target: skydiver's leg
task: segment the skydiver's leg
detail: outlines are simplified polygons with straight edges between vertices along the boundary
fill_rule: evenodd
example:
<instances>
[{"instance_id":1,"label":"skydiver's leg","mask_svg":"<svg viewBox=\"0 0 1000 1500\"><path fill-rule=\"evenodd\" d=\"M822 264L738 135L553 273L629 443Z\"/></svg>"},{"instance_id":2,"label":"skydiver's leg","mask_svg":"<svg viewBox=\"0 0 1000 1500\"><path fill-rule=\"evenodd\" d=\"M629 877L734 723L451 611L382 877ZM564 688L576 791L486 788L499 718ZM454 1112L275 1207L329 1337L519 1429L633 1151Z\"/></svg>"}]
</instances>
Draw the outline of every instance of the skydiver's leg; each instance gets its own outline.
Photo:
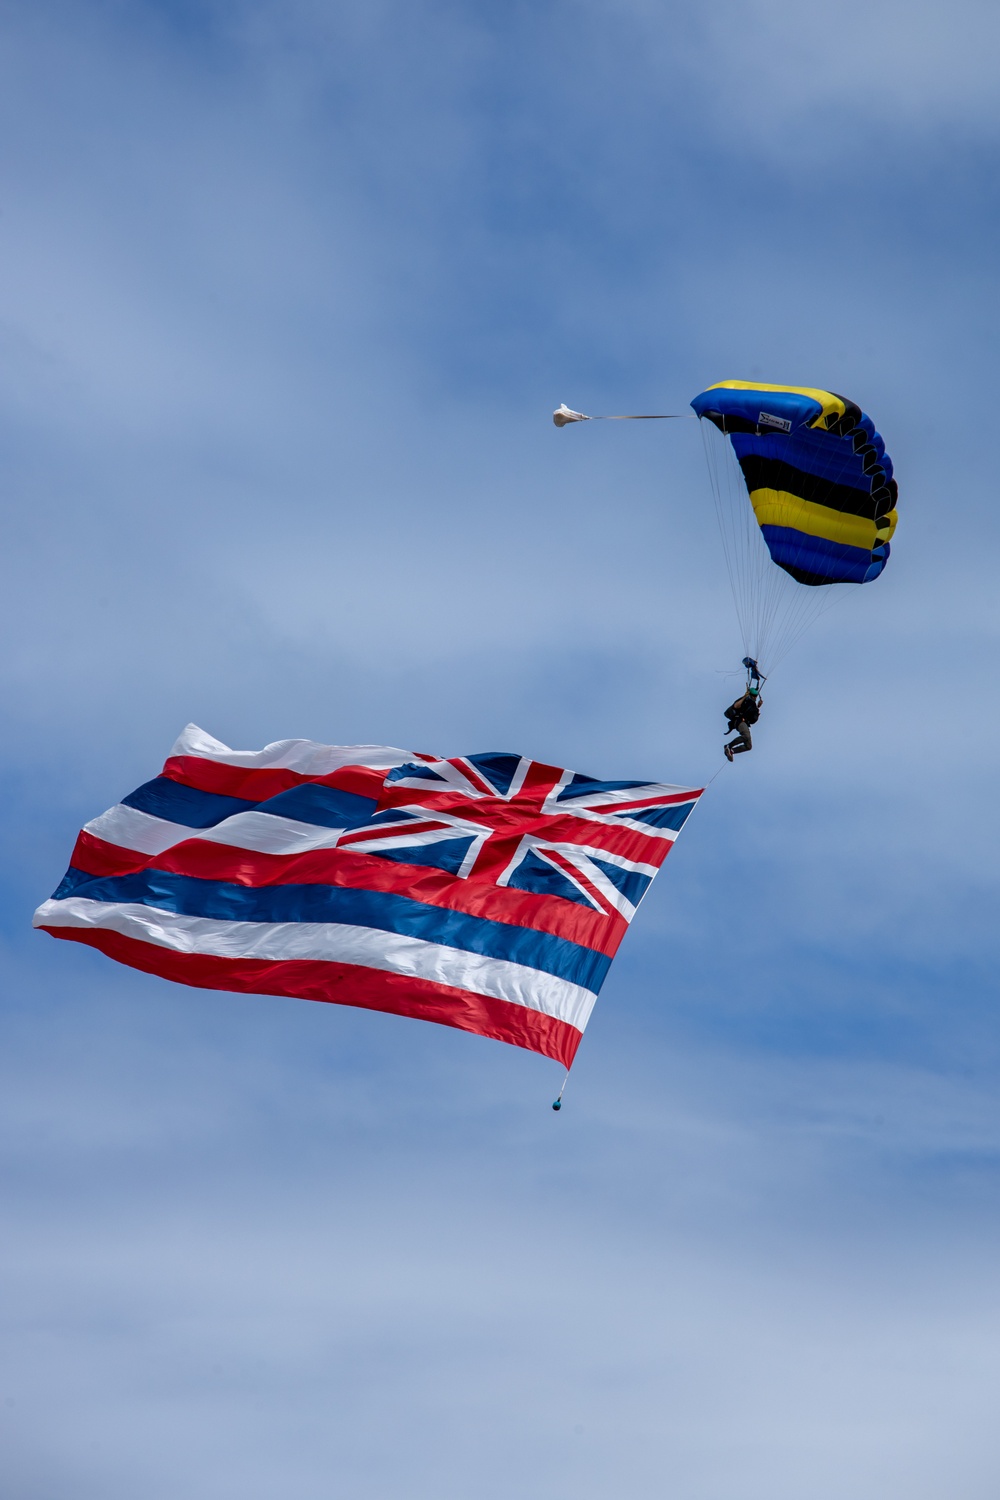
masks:
<instances>
[{"instance_id":1,"label":"skydiver's leg","mask_svg":"<svg viewBox=\"0 0 1000 1500\"><path fill-rule=\"evenodd\" d=\"M741 722L736 726L738 739L731 741L730 746L733 754L744 753L752 749L752 740L749 727L745 722Z\"/></svg>"}]
</instances>

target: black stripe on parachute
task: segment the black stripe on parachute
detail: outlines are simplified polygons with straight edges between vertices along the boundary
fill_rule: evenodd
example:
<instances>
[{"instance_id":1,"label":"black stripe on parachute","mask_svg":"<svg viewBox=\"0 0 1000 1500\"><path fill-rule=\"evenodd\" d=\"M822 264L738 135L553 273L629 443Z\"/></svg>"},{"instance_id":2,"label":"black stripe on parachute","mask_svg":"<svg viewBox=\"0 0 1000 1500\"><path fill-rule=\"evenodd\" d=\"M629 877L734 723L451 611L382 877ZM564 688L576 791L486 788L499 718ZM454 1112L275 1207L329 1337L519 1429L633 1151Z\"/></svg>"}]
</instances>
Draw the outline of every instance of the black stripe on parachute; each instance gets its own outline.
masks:
<instances>
[{"instance_id":1,"label":"black stripe on parachute","mask_svg":"<svg viewBox=\"0 0 1000 1500\"><path fill-rule=\"evenodd\" d=\"M841 513L874 520L878 503L872 495L853 486L838 484L828 479L813 475L783 461L758 455L746 455L739 460L749 492L768 489L786 492L806 501L819 504Z\"/></svg>"}]
</instances>

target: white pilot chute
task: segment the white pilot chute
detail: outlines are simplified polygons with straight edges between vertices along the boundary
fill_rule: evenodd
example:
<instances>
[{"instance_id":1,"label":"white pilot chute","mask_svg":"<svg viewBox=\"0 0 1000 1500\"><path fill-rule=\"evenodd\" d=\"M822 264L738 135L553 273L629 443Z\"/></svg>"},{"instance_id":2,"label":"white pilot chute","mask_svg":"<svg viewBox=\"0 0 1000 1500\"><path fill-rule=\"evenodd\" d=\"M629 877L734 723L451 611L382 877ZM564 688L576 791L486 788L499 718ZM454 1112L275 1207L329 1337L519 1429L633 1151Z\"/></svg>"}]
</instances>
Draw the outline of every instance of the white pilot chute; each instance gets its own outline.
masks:
<instances>
[{"instance_id":1,"label":"white pilot chute","mask_svg":"<svg viewBox=\"0 0 1000 1500\"><path fill-rule=\"evenodd\" d=\"M556 426L561 428L571 423L595 420L659 420L678 419L688 417L690 413L676 414L629 414L592 416L575 411L563 403L553 412L553 421Z\"/></svg>"}]
</instances>

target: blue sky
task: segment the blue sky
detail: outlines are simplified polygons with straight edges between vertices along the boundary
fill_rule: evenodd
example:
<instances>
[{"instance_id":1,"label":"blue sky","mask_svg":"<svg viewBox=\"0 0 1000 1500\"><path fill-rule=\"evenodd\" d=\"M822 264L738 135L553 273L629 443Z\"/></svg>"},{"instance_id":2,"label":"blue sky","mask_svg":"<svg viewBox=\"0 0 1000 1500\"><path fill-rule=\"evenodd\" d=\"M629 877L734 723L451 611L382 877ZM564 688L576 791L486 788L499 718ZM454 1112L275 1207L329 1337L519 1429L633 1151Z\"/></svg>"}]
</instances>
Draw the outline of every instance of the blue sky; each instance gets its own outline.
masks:
<instances>
[{"instance_id":1,"label":"blue sky","mask_svg":"<svg viewBox=\"0 0 1000 1500\"><path fill-rule=\"evenodd\" d=\"M976 0L847 0L832 12L780 1L447 2L12 3L0 19L0 471L4 501L4 858L0 1462L16 1500L271 1500L414 1500L724 1499L993 1500L1000 1457L993 1397L1000 1371L1000 1028L996 999L997 489L994 457L999 11ZM291 735L459 753L507 747L595 774L697 783L715 770L738 643L695 423L552 428L551 409L679 411L708 382L733 377L828 384L875 415L901 480L901 522L887 574L820 621L775 675L754 754L719 777L646 902L603 991L558 1118L556 1065L499 1044L382 1015L176 988L30 931L30 914L61 877L78 826L153 773L188 719L241 749Z\"/></svg>"}]
</instances>

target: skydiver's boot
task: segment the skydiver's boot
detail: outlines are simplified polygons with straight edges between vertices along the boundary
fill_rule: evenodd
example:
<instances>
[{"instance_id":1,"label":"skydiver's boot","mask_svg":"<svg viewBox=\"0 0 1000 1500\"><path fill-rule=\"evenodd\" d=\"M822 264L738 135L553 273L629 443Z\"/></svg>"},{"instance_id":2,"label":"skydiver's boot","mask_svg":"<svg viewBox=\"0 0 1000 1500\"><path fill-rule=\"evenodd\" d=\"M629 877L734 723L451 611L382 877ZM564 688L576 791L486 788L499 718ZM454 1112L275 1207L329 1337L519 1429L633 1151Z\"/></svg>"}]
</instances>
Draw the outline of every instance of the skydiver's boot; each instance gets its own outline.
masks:
<instances>
[{"instance_id":1,"label":"skydiver's boot","mask_svg":"<svg viewBox=\"0 0 1000 1500\"><path fill-rule=\"evenodd\" d=\"M724 746L724 753L728 761L731 763L733 762L733 751L732 747L728 742Z\"/></svg>"}]
</instances>

